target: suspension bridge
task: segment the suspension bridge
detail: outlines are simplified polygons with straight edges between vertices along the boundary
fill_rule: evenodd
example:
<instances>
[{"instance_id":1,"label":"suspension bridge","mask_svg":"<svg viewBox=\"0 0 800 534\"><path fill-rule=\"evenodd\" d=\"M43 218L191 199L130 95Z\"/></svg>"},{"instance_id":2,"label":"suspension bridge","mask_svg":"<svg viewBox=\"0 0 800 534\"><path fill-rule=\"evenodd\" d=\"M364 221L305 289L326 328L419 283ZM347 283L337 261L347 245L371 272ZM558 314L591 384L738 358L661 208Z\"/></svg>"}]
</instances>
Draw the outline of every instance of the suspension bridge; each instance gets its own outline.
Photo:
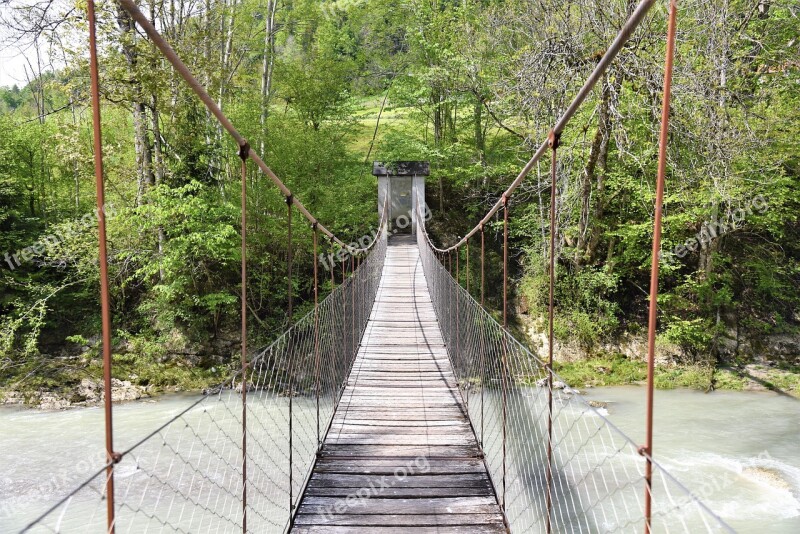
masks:
<instances>
[{"instance_id":1,"label":"suspension bridge","mask_svg":"<svg viewBox=\"0 0 800 534\"><path fill-rule=\"evenodd\" d=\"M425 208L418 193L411 194L412 235L399 235L391 198L384 194L379 207L380 221L373 241L363 248L347 244L324 227L261 159L132 0L118 0L236 142L242 162L242 295L247 292L247 164L252 161L286 198L288 316L292 318L293 213L298 213L311 225L314 251L314 308L265 349L254 352L247 347L247 309L242 301L241 369L212 392L198 398L127 450L115 450L111 398L111 330L104 214L100 209L99 233L105 377L107 464L24 528L22 532L292 532L303 533L432 532L440 533L521 532L733 532L725 523L653 460L652 397L659 249L677 2L670 0L654 232L650 307L647 442L641 446L627 437L572 389L554 389L553 348L554 213L559 136L656 1L641 0L549 135L505 192L472 230L451 247L437 248L427 233ZM547 152L551 154L549 355L546 362L530 352L508 329L508 223L513 193ZM503 215L503 300L502 323L485 309L486 268L485 225ZM98 207L104 205L103 159L93 1L88 1L90 56ZM330 269L332 292L320 300L319 249L327 246L339 262ZM469 261L480 261L480 279L470 280Z\"/></svg>"}]
</instances>

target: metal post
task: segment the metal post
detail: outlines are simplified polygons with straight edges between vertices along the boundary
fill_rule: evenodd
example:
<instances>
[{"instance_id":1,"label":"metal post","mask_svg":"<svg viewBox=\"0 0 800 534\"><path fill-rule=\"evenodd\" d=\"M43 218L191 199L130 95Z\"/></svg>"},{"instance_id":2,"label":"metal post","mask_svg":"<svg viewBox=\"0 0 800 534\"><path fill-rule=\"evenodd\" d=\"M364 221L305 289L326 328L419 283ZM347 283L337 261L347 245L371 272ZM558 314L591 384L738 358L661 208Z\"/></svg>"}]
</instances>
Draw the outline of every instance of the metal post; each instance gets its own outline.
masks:
<instances>
[{"instance_id":1,"label":"metal post","mask_svg":"<svg viewBox=\"0 0 800 534\"><path fill-rule=\"evenodd\" d=\"M460 327L460 300L459 296L460 280L460 249L455 249L456 261L456 286L454 287L456 308L455 320L456 326L456 349L454 355L454 360L460 367L461 363Z\"/></svg>"},{"instance_id":2,"label":"metal post","mask_svg":"<svg viewBox=\"0 0 800 534\"><path fill-rule=\"evenodd\" d=\"M354 266L355 262L353 254L351 252L350 261L351 280L350 282L351 304L351 353L350 357L352 358L356 351L356 335L355 312L355 287Z\"/></svg>"},{"instance_id":3,"label":"metal post","mask_svg":"<svg viewBox=\"0 0 800 534\"><path fill-rule=\"evenodd\" d=\"M334 260L334 240L330 238L330 248L331 252L330 257L330 264L331 286L331 293L335 288L335 268L336 264Z\"/></svg>"},{"instance_id":4,"label":"metal post","mask_svg":"<svg viewBox=\"0 0 800 534\"><path fill-rule=\"evenodd\" d=\"M322 445L320 431L320 372L321 372L319 332L319 297L318 264L317 256L318 246L318 225L315 221L312 225L313 235L313 253L314 293L314 326L315 348L315 386L316 408L316 433L318 444L318 452Z\"/></svg>"},{"instance_id":5,"label":"metal post","mask_svg":"<svg viewBox=\"0 0 800 534\"><path fill-rule=\"evenodd\" d=\"M335 392L334 390L334 412L338 407L339 397L338 392L339 380L338 382L339 359L338 343L337 339L338 337L335 332L331 333L332 341L333 357L334 367L333 371ZM336 263L334 259L334 241L331 237L330 242L330 268L331 290L331 295L335 290L335 271Z\"/></svg>"},{"instance_id":6,"label":"metal post","mask_svg":"<svg viewBox=\"0 0 800 534\"><path fill-rule=\"evenodd\" d=\"M247 533L247 403L247 370L248 366L247 357L247 252L246 244L247 237L247 219L246 215L247 197L247 160L250 146L246 143L240 146L239 155L241 159L241 356L242 420L242 532Z\"/></svg>"},{"instance_id":7,"label":"metal post","mask_svg":"<svg viewBox=\"0 0 800 534\"><path fill-rule=\"evenodd\" d=\"M455 271L456 275L455 276L456 282L460 287L460 250L458 247L455 251L456 259L456 267Z\"/></svg>"},{"instance_id":8,"label":"metal post","mask_svg":"<svg viewBox=\"0 0 800 534\"><path fill-rule=\"evenodd\" d=\"M480 302L482 309L485 305L484 299L485 289L485 235L484 226L482 223L480 226L481 244L481 264L480 269L481 277L480 298Z\"/></svg>"},{"instance_id":9,"label":"metal post","mask_svg":"<svg viewBox=\"0 0 800 534\"><path fill-rule=\"evenodd\" d=\"M469 263L470 259L469 246L469 238L467 238L466 245L466 282L465 280L466 286L466 290L469 294L470 286L469 284L470 280L470 274Z\"/></svg>"},{"instance_id":10,"label":"metal post","mask_svg":"<svg viewBox=\"0 0 800 534\"><path fill-rule=\"evenodd\" d=\"M503 337L503 346L501 375L502 397L502 482L503 496L502 507L505 512L506 508L506 483L507 461L507 384L506 382L508 374L507 357L507 330L508 326L507 317L507 293L508 271L508 197L504 194L502 198L504 215L503 222L504 226L503 235L503 328L505 331Z\"/></svg>"},{"instance_id":11,"label":"metal post","mask_svg":"<svg viewBox=\"0 0 800 534\"><path fill-rule=\"evenodd\" d=\"M547 508L546 529L547 534L551 532L553 478L552 469L553 406L553 359L554 337L554 296L555 274L555 233L557 170L557 150L560 140L560 135L550 131L549 144L551 148L551 173L550 218L549 261L549 292L548 315L548 361L546 367L548 390L548 413L547 468L546 507Z\"/></svg>"},{"instance_id":12,"label":"metal post","mask_svg":"<svg viewBox=\"0 0 800 534\"><path fill-rule=\"evenodd\" d=\"M453 347L453 319L452 309L453 297L453 288L452 283L448 285L448 310L449 330L448 334L450 342L449 347L452 351ZM452 251L447 254L448 260L448 270L451 280L453 277L453 263L452 259L453 253Z\"/></svg>"},{"instance_id":13,"label":"metal post","mask_svg":"<svg viewBox=\"0 0 800 534\"><path fill-rule=\"evenodd\" d=\"M289 522L290 528L293 523L293 512L294 508L293 497L293 397L294 375L293 370L294 358L291 357L292 343L292 333L290 332L287 339L288 364L289 374L289 402L288 406L289 410L289 432L288 436L289 446L288 456L289 464ZM287 280L288 302L288 330L292 327L293 305L292 268L293 255L292 246L292 213L293 197L290 195L286 197L287 209Z\"/></svg>"},{"instance_id":14,"label":"metal post","mask_svg":"<svg viewBox=\"0 0 800 534\"><path fill-rule=\"evenodd\" d=\"M503 218L503 327L507 330L507 292L508 270L508 197L504 194L502 198L503 208L504 213Z\"/></svg>"},{"instance_id":15,"label":"metal post","mask_svg":"<svg viewBox=\"0 0 800 534\"><path fill-rule=\"evenodd\" d=\"M95 5L93 0L88 0L87 9L89 28L91 100L92 106L94 162L96 185L96 197L98 209L98 247L100 274L101 314L103 357L104 395L105 435L106 459L108 465L106 471L107 532L111 534L115 532L114 464L120 461L120 456L113 450L113 432L111 370L112 365L111 350L111 320L107 249L104 185L104 167L102 149L102 134L99 89L99 80L96 39L96 26Z\"/></svg>"},{"instance_id":16,"label":"metal post","mask_svg":"<svg viewBox=\"0 0 800 534\"><path fill-rule=\"evenodd\" d=\"M469 238L467 238L466 243L466 255L465 278L465 288L468 295L470 297L469 288ZM469 408L470 394L471 388L467 387L465 389L465 402L469 412ZM471 368L473 360L472 354L467 356L467 361L469 365L467 368L467 372L471 375ZM467 344L469 346L471 345L468 341ZM467 386L470 384L467 382Z\"/></svg>"},{"instance_id":17,"label":"metal post","mask_svg":"<svg viewBox=\"0 0 800 534\"><path fill-rule=\"evenodd\" d=\"M358 284L356 290L357 312L357 347L360 347L360 343L362 334L362 326L364 323L364 293L362 285L364 284L363 277L356 279ZM361 264L361 252L356 258L356 262L355 273L359 271Z\"/></svg>"},{"instance_id":18,"label":"metal post","mask_svg":"<svg viewBox=\"0 0 800 534\"><path fill-rule=\"evenodd\" d=\"M485 329L481 330L481 371L482 375L481 388L481 448L483 451L484 439L484 391L488 381L486 370L485 361L486 351L484 338L485 336ZM484 225L480 224L481 246L481 265L480 269L481 275L480 300L481 308L484 309L485 277L485 238Z\"/></svg>"},{"instance_id":19,"label":"metal post","mask_svg":"<svg viewBox=\"0 0 800 534\"><path fill-rule=\"evenodd\" d=\"M348 345L346 333L347 331L346 316L346 304L347 298L345 286L346 278L346 263L344 257L341 261L341 274L342 280L340 285L341 289L342 315L341 313L342 326L340 338L342 346L342 360L340 363L342 374L339 384L337 386L339 390L343 391L344 385L347 379L345 375L347 367L346 364L348 356Z\"/></svg>"},{"instance_id":20,"label":"metal post","mask_svg":"<svg viewBox=\"0 0 800 534\"><path fill-rule=\"evenodd\" d=\"M667 46L665 56L664 90L663 95L656 194L654 228L651 263L651 273L649 303L647 400L646 415L646 444L639 452L646 455L645 484L645 534L651 533L652 507L652 474L653 428L654 380L655 346L656 338L659 262L661 243L663 198L665 183L671 89L674 58L677 9L677 0L670 0L669 7Z\"/></svg>"}]
</instances>

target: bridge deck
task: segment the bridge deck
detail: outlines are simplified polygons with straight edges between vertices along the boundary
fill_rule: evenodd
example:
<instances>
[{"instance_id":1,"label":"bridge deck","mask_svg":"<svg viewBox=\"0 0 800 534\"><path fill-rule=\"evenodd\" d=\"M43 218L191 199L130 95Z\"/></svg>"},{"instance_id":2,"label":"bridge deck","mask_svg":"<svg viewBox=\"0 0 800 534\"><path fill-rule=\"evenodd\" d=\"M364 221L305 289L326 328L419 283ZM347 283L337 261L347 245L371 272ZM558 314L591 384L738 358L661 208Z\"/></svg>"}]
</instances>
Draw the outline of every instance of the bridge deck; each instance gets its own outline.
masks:
<instances>
[{"instance_id":1,"label":"bridge deck","mask_svg":"<svg viewBox=\"0 0 800 534\"><path fill-rule=\"evenodd\" d=\"M435 315L416 245L405 237L390 240L382 278L373 310L346 388L324 445L324 453L317 463L296 515L293 532L300 533L434 532L439 533L461 533L504 532L503 517L465 412Z\"/></svg>"}]
</instances>

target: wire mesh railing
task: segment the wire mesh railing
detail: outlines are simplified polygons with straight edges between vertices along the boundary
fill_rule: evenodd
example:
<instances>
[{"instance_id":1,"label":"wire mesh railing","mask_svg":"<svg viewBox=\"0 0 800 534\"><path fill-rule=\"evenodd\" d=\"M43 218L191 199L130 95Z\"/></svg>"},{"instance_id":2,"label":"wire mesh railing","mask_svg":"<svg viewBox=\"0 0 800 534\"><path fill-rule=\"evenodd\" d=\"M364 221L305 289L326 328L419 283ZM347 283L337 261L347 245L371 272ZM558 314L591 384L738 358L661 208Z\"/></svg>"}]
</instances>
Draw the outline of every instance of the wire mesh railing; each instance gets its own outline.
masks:
<instances>
[{"instance_id":1,"label":"wire mesh railing","mask_svg":"<svg viewBox=\"0 0 800 534\"><path fill-rule=\"evenodd\" d=\"M563 381L491 316L450 274L450 262L433 250L424 229L417 235L420 255L428 286L456 377L499 500L513 532L629 532L644 529L645 458L636 444L569 387L554 389L551 384ZM659 532L710 532L733 531L675 479L654 462L653 495L653 530Z\"/></svg>"},{"instance_id":2,"label":"wire mesh railing","mask_svg":"<svg viewBox=\"0 0 800 534\"><path fill-rule=\"evenodd\" d=\"M285 532L291 525L292 517L329 428L367 324L380 281L387 244L383 223L369 255L320 303L267 348L252 356L247 367L246 427L242 419L241 370L211 393L198 399L133 447L121 454L115 466L115 532L241 532L245 509L242 505L245 479L247 491L247 530L255 532ZM21 532L106 532L106 471L104 467ZM243 473L243 431L246 438L247 473Z\"/></svg>"}]
</instances>

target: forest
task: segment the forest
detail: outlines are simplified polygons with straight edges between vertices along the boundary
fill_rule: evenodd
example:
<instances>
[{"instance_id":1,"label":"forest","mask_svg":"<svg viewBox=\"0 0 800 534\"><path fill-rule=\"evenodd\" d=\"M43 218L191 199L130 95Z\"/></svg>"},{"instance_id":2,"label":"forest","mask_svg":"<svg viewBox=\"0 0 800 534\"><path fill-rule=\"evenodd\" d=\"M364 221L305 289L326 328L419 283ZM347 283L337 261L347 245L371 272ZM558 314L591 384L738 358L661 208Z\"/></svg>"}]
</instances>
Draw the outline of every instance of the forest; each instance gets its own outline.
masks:
<instances>
[{"instance_id":1,"label":"forest","mask_svg":"<svg viewBox=\"0 0 800 534\"><path fill-rule=\"evenodd\" d=\"M426 185L433 239L448 246L471 229L514 179L585 80L636 5L633 0L141 0L138 4L257 152L325 226L349 241L373 233L378 223L376 180L371 174L372 161L428 160L432 169ZM659 305L659 385L743 388L748 375L770 388L800 394L800 9L796 0L696 0L680 3L665 198ZM151 391L201 388L223 379L239 359L240 169L237 147L123 9L113 0L97 2L114 348L114 376ZM16 47L26 56L25 83L0 88L0 391L20 393L63 391L101 375L98 253L85 0L2 0L3 48ZM666 2L657 2L560 139L557 199L556 370L577 386L633 382L643 379L651 250L666 27ZM272 340L287 327L286 205L279 191L253 166L248 169L248 318L255 346ZM547 162L532 172L510 203L512 327L538 351L546 328L550 191ZM311 227L294 220L294 315L306 314L313 305ZM487 227L487 306L496 314L502 303L502 217ZM479 276L474 255L469 276Z\"/></svg>"}]
</instances>

